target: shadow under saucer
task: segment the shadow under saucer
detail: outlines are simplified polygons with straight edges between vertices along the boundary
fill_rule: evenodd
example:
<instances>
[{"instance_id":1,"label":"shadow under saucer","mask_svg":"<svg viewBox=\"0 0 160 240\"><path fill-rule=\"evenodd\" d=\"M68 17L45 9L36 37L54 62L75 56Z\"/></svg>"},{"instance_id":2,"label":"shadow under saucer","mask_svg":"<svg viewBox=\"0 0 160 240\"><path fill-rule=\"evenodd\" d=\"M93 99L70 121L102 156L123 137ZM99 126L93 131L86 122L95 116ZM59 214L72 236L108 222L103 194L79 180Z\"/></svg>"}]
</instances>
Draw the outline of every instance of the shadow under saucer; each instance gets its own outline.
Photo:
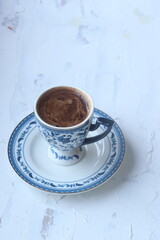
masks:
<instances>
[{"instance_id":1,"label":"shadow under saucer","mask_svg":"<svg viewBox=\"0 0 160 240\"><path fill-rule=\"evenodd\" d=\"M124 180L128 178L126 177L129 176L130 172L133 171L135 163L135 156L133 148L130 143L128 139L125 139L125 154L124 159L120 167L116 173L110 180L106 182L98 188L97 188L93 191L88 192L83 194L85 196L90 198L94 197L94 195L98 196L98 198L101 198L102 196L111 194L121 187L124 183Z\"/></svg>"}]
</instances>

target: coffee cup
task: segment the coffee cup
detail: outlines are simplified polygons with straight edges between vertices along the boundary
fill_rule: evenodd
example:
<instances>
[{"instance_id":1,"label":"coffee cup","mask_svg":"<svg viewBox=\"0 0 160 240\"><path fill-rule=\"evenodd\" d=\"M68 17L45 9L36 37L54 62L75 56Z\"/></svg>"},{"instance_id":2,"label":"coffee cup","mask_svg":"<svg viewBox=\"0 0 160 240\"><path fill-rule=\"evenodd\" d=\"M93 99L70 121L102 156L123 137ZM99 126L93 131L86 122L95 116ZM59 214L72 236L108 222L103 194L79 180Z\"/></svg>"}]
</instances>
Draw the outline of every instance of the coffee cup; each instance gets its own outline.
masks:
<instances>
[{"instance_id":1,"label":"coffee cup","mask_svg":"<svg viewBox=\"0 0 160 240\"><path fill-rule=\"evenodd\" d=\"M106 118L97 118L96 122L92 123L94 112L94 106L92 98L88 95L85 91L78 88L65 86L61 86L59 87L54 87L42 93L36 100L34 105L34 109L35 119L39 130L44 139L49 143L48 154L51 160L56 163L60 165L71 165L76 163L82 159L85 152L84 145L91 144L100 140L104 138L111 131L114 121ZM102 125L105 126L103 133L96 136L91 137L87 137L89 131L94 131Z\"/></svg>"}]
</instances>

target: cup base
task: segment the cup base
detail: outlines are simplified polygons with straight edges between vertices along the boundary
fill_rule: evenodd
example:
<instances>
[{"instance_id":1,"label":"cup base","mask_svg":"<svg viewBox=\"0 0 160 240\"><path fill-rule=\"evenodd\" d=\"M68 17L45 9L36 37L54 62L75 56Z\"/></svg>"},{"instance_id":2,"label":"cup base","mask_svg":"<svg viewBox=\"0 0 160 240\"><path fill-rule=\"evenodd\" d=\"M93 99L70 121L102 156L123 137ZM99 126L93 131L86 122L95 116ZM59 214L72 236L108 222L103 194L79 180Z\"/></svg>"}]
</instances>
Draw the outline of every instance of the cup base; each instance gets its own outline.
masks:
<instances>
[{"instance_id":1,"label":"cup base","mask_svg":"<svg viewBox=\"0 0 160 240\"><path fill-rule=\"evenodd\" d=\"M55 163L59 165L68 166L72 165L78 162L82 159L83 155L84 155L85 149L84 147L78 147L69 151L61 151L57 149L56 149L53 147L49 146L48 151L48 155L51 160Z\"/></svg>"}]
</instances>

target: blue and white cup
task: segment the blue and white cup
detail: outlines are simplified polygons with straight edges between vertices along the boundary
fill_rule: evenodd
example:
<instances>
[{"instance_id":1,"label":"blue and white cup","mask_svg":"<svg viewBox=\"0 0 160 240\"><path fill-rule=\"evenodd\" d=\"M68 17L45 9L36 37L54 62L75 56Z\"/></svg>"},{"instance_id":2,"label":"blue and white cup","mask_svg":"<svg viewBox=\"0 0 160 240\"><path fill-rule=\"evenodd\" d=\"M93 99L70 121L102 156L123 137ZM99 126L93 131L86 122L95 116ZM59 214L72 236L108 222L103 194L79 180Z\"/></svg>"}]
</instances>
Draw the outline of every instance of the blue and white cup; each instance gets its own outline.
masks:
<instances>
[{"instance_id":1,"label":"blue and white cup","mask_svg":"<svg viewBox=\"0 0 160 240\"><path fill-rule=\"evenodd\" d=\"M81 160L84 154L84 148L83 146L87 144L91 144L104 138L111 131L114 121L106 118L101 118L101 117L97 119L96 123L92 124L93 115L94 111L94 107L92 99L86 92L78 88L70 87L64 87L69 88L77 91L84 97L86 102L89 107L89 112L87 116L83 121L76 125L68 127L57 127L49 124L44 121L39 115L37 109L38 104L41 98L47 93L53 89L62 87L56 87L48 90L42 93L37 99L34 106L34 112L37 125L41 134L44 138L49 144L48 153L49 157L56 163L60 165L71 165L76 163ZM87 138L88 131L94 131L102 125L106 126L104 132L96 136Z\"/></svg>"}]
</instances>

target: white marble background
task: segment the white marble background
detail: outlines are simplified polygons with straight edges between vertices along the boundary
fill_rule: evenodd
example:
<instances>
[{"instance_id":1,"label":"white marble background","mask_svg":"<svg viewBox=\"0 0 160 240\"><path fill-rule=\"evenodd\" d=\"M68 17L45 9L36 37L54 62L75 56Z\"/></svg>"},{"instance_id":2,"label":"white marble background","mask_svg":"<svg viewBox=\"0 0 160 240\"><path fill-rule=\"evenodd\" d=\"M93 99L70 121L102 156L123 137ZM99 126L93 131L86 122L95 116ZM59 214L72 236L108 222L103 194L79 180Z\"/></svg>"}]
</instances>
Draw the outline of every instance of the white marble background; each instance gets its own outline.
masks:
<instances>
[{"instance_id":1,"label":"white marble background","mask_svg":"<svg viewBox=\"0 0 160 240\"><path fill-rule=\"evenodd\" d=\"M160 1L156 0L111 0L15 0L0 0L0 128L0 188L1 192L0 199L0 239L27 240L86 240L90 239L97 240L160 240L160 109ZM37 190L28 185L17 176L9 164L7 153L7 142L12 131L19 121L32 111L34 99L44 90L55 85L72 85L80 87L90 93L94 100L95 106L111 115L121 127L126 139L126 155L123 163L118 173L107 183L93 191L73 196L57 196Z\"/></svg>"}]
</instances>

